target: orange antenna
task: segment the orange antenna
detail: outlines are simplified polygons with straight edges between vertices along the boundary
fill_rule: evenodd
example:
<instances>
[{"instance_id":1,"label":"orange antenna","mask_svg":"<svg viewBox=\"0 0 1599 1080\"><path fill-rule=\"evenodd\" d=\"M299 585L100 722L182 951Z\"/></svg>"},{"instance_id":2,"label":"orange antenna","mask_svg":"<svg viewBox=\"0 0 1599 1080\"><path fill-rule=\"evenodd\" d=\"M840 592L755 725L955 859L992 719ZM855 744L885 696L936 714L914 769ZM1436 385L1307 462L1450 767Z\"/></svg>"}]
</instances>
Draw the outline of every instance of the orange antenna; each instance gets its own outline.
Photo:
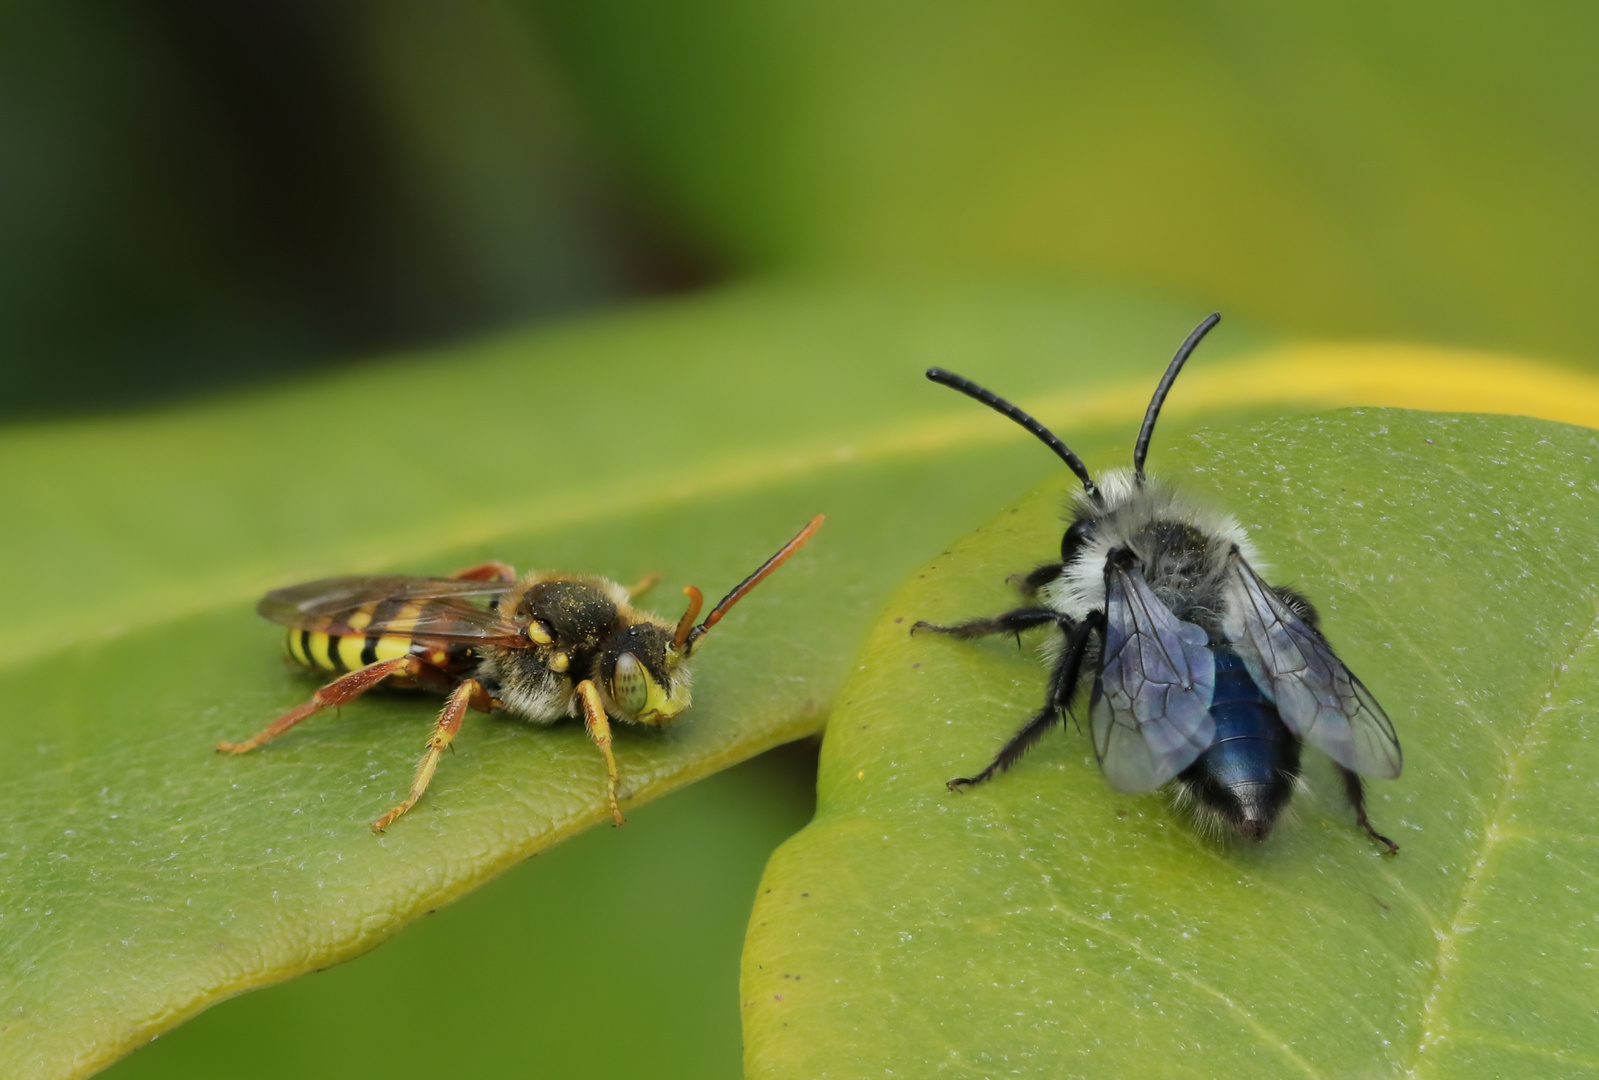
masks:
<instances>
[{"instance_id":1,"label":"orange antenna","mask_svg":"<svg viewBox=\"0 0 1599 1080\"><path fill-rule=\"evenodd\" d=\"M818 514L792 539L718 603L702 623L691 630L685 640L690 652L696 642L720 620L728 610L804 545L822 524L826 516Z\"/></svg>"},{"instance_id":2,"label":"orange antenna","mask_svg":"<svg viewBox=\"0 0 1599 1080\"><path fill-rule=\"evenodd\" d=\"M697 587L690 585L681 590L690 598L687 609L677 625L673 639L674 648L681 649L684 645L703 606L703 594Z\"/></svg>"}]
</instances>

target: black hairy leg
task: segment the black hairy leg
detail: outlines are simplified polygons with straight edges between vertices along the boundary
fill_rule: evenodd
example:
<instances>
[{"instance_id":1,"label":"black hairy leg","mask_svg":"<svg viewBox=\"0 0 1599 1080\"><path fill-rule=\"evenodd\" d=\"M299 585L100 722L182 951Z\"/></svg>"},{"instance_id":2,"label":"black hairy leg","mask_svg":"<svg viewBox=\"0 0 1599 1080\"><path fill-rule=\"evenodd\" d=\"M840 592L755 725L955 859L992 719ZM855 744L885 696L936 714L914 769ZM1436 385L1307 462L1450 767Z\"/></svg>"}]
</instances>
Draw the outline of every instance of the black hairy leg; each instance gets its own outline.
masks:
<instances>
[{"instance_id":1,"label":"black hairy leg","mask_svg":"<svg viewBox=\"0 0 1599 1080\"><path fill-rule=\"evenodd\" d=\"M998 772L1007 770L1033 747L1043 735L1067 710L1076 693L1089 643L1095 630L1102 628L1103 615L1095 611L1083 622L1075 625L1065 618L1060 618L1060 625L1067 642L1052 671L1044 706L1010 739L986 768L973 777L958 777L946 782L950 790L958 790L984 782Z\"/></svg>"},{"instance_id":2,"label":"black hairy leg","mask_svg":"<svg viewBox=\"0 0 1599 1080\"><path fill-rule=\"evenodd\" d=\"M1064 570L1064 564L1056 562L1042 565L1028 573L1014 575L1006 580L1021 592L1024 597L1032 598L1045 586L1057 579Z\"/></svg>"},{"instance_id":3,"label":"black hairy leg","mask_svg":"<svg viewBox=\"0 0 1599 1080\"><path fill-rule=\"evenodd\" d=\"M1389 838L1377 832L1371 823L1366 810L1362 778L1356 773L1334 762L1343 780L1346 797L1356 813L1357 823L1372 839L1385 846L1387 850L1385 854L1396 855L1400 847Z\"/></svg>"},{"instance_id":4,"label":"black hairy leg","mask_svg":"<svg viewBox=\"0 0 1599 1080\"><path fill-rule=\"evenodd\" d=\"M1064 632L1068 632L1072 624L1070 620L1051 609L1033 606L1024 606L991 618L971 620L948 626L919 621L912 626L910 631L913 635L919 631L924 630L964 639L1007 633L1015 634L1020 645L1020 635L1022 631L1049 624L1060 624Z\"/></svg>"}]
</instances>

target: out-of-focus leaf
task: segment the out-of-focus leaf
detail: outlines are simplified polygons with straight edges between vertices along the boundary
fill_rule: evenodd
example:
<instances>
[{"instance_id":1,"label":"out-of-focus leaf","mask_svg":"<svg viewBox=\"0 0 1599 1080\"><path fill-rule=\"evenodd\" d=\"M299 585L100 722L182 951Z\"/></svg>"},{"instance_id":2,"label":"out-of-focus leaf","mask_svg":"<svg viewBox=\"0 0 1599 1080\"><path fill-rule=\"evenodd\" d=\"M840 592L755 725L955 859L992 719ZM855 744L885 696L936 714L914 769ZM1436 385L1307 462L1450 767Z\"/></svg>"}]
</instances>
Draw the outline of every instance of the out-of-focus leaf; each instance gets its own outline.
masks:
<instances>
[{"instance_id":1,"label":"out-of-focus leaf","mask_svg":"<svg viewBox=\"0 0 1599 1080\"><path fill-rule=\"evenodd\" d=\"M1597 13L1589 6L1314 1L1295 5L1055 2L746 4L717 0L664 4L627 0L557 0L531 5L621 162L736 260L755 267L925 273L929 268L1038 267L1175 289L1302 334L1391 335L1529 350L1592 365L1599 356L1599 310L1590 300L1599 265L1599 126L1599 83L1591 75Z\"/></svg>"},{"instance_id":2,"label":"out-of-focus leaf","mask_svg":"<svg viewBox=\"0 0 1599 1080\"><path fill-rule=\"evenodd\" d=\"M943 781L979 769L1040 702L1044 672L1015 641L964 642L905 633L917 618L947 622L1015 604L1005 577L1050 558L1068 485L1054 480L923 568L890 602L842 693L823 746L817 819L773 856L752 919L743 972L747 1070L750 1077L983 1076L1590 1076L1599 1065L1594 799L1599 789L1599 738L1589 703L1599 691L1595 612L1599 604L1599 436L1592 430L1527 419L1363 409L1198 434L1154 454L1192 493L1237 513L1273 566L1272 580L1294 583L1319 605L1334 645L1383 702L1405 743L1405 775L1369 786L1372 816L1404 849L1386 860L1354 825L1326 759L1309 753L1310 789L1267 844L1242 846L1202 836L1161 795L1116 795L1104 783L1083 735L1054 732L1012 771L958 796Z\"/></svg>"}]
</instances>

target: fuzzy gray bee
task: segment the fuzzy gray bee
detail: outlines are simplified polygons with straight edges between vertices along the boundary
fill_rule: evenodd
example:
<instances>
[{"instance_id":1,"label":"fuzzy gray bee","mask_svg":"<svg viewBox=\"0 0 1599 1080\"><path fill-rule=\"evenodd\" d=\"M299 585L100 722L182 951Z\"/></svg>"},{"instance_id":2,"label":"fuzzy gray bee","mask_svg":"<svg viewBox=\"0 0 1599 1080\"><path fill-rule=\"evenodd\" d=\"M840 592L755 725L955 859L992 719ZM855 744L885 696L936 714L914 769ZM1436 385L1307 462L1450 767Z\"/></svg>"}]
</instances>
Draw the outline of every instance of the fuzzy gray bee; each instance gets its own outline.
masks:
<instances>
[{"instance_id":1,"label":"fuzzy gray bee","mask_svg":"<svg viewBox=\"0 0 1599 1080\"><path fill-rule=\"evenodd\" d=\"M949 781L952 790L980 783L1017 762L1072 705L1086 669L1093 671L1089 729L1106 781L1118 791L1141 793L1176 779L1179 798L1202 816L1247 838L1264 841L1286 807L1300 774L1300 748L1305 741L1332 757L1360 826L1392 854L1399 847L1374 829L1367 817L1361 776L1391 780L1400 774L1403 756L1393 727L1375 698L1334 652L1321 632L1319 615L1307 599L1290 588L1266 584L1253 568L1261 560L1245 531L1230 515L1193 503L1144 474L1145 457L1164 398L1189 355L1220 317L1213 313L1184 341L1155 390L1135 444L1132 470L1113 470L1096 484L1081 461L1058 437L1020 409L962 377L934 367L926 376L990 406L1030 431L1059 455L1083 484L1061 544L1061 561L1038 567L1021 582L1029 603L998 616L943 627L920 621L914 628L967 638L1053 625L1060 633L1052 642L1052 669L1045 704L978 774Z\"/></svg>"}]
</instances>

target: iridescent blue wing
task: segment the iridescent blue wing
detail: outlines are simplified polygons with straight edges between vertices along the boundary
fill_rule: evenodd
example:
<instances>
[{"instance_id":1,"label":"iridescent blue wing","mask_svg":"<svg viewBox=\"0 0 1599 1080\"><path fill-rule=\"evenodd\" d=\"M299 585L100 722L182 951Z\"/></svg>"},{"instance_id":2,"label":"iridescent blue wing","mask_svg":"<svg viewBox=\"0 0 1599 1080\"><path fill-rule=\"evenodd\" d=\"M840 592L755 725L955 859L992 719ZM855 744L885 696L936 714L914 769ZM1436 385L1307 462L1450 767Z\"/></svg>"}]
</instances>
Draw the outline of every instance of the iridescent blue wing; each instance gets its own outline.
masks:
<instances>
[{"instance_id":1,"label":"iridescent blue wing","mask_svg":"<svg viewBox=\"0 0 1599 1080\"><path fill-rule=\"evenodd\" d=\"M1389 779L1399 776L1402 766L1402 752L1391 722L1373 696L1316 631L1310 627L1258 576L1236 550L1230 555L1224 587L1226 609L1223 615L1223 629L1247 667L1254 682L1274 703L1288 728L1347 768L1366 776Z\"/></svg>"},{"instance_id":2,"label":"iridescent blue wing","mask_svg":"<svg viewBox=\"0 0 1599 1080\"><path fill-rule=\"evenodd\" d=\"M1202 627L1179 620L1151 591L1138 566L1106 568L1106 613L1104 650L1091 725L1096 754L1107 781L1118 791L1148 791L1170 780L1211 745L1216 731L1210 713L1214 687L1215 662Z\"/></svg>"}]
</instances>

